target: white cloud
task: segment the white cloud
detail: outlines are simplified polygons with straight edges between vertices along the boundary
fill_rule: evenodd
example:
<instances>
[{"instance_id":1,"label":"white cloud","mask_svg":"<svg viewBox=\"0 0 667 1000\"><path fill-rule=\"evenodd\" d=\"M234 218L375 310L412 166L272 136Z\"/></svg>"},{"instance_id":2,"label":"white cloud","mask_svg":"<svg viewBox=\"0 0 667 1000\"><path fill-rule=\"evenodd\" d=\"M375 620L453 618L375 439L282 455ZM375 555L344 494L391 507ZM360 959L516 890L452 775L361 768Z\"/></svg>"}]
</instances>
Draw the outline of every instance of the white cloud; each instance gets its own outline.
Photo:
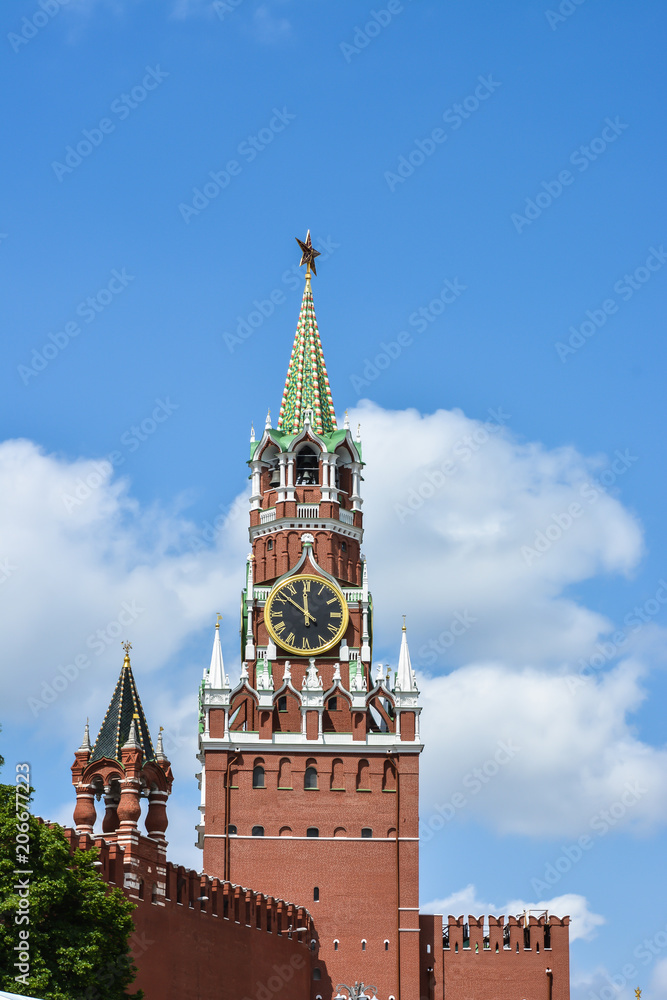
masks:
<instances>
[{"instance_id":1,"label":"white cloud","mask_svg":"<svg viewBox=\"0 0 667 1000\"><path fill-rule=\"evenodd\" d=\"M578 939L589 940L595 936L597 928L605 923L604 917L591 911L585 897L575 894L566 894L545 900L531 901L516 899L508 901L502 906L480 899L472 883L444 898L431 901L421 906L421 912L442 914L446 920L450 914L455 917L482 916L521 916L524 911L531 910L533 916L539 916L540 912L546 910L559 917L570 916L571 920L569 935L571 943Z\"/></svg>"},{"instance_id":2,"label":"white cloud","mask_svg":"<svg viewBox=\"0 0 667 1000\"><path fill-rule=\"evenodd\" d=\"M508 666L555 666L592 652L599 637L611 629L610 620L564 595L566 588L603 572L629 574L642 554L642 534L636 519L597 481L601 475L611 488L632 472L634 455L587 460L571 446L549 450L538 444L520 444L506 428L507 418L500 409L485 422L469 419L458 410L422 415L415 410L389 411L367 402L351 415L353 425L360 420L365 459L364 508L367 526L365 550L369 560L369 579L376 593L376 633L398 635L400 615L408 611L415 665L455 665L501 654ZM476 619L460 638L450 639L456 612ZM538 532L544 533L548 548L542 555L530 556ZM578 503L581 514L572 518L567 509ZM572 525L563 531L553 517L566 524L569 517Z\"/></svg>"}]
</instances>

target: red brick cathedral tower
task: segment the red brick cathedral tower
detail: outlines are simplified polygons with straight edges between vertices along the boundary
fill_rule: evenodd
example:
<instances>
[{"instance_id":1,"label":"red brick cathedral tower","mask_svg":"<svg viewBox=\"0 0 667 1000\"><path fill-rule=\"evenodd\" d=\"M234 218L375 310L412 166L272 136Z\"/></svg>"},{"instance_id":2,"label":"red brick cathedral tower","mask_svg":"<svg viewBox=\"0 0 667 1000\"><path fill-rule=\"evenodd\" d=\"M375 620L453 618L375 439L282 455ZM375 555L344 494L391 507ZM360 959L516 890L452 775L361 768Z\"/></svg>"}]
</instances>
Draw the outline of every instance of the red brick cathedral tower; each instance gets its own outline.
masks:
<instances>
[{"instance_id":1,"label":"red brick cathedral tower","mask_svg":"<svg viewBox=\"0 0 667 1000\"><path fill-rule=\"evenodd\" d=\"M372 602L362 548L361 443L346 424L338 430L313 304L311 280L316 255L309 237L301 244L306 271L305 288L277 426L273 429L269 416L260 441L251 436L250 552L241 612L242 671L239 683L232 687L224 668L217 625L210 669L202 682L200 748L202 805L199 838L205 872L309 908L314 920L312 1000L334 998L339 982L374 984L382 1000L417 1000L419 993L418 832L419 699L404 628L396 672L372 666Z\"/></svg>"}]
</instances>

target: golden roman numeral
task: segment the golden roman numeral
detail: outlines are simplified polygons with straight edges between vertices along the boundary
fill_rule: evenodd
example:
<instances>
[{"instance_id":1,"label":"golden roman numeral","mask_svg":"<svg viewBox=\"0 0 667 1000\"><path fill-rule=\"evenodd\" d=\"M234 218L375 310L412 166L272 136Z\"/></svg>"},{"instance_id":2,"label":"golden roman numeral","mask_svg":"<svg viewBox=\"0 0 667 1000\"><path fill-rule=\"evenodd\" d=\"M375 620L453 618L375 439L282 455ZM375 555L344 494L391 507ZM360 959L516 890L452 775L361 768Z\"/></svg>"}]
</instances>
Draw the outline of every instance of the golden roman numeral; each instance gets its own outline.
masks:
<instances>
[{"instance_id":1,"label":"golden roman numeral","mask_svg":"<svg viewBox=\"0 0 667 1000\"><path fill-rule=\"evenodd\" d=\"M325 587L324 583L320 588L318 592L318 596L320 596L325 588Z\"/></svg>"},{"instance_id":2,"label":"golden roman numeral","mask_svg":"<svg viewBox=\"0 0 667 1000\"><path fill-rule=\"evenodd\" d=\"M295 640L295 636L293 632L290 632L285 641L290 644L293 644Z\"/></svg>"},{"instance_id":3,"label":"golden roman numeral","mask_svg":"<svg viewBox=\"0 0 667 1000\"><path fill-rule=\"evenodd\" d=\"M331 612L330 615L331 618L342 618L342 612Z\"/></svg>"},{"instance_id":4,"label":"golden roman numeral","mask_svg":"<svg viewBox=\"0 0 667 1000\"><path fill-rule=\"evenodd\" d=\"M331 634L334 635L336 634L338 630L336 626L335 626L328 622L327 627Z\"/></svg>"},{"instance_id":5,"label":"golden roman numeral","mask_svg":"<svg viewBox=\"0 0 667 1000\"><path fill-rule=\"evenodd\" d=\"M311 648L308 638L304 638L303 641L302 648L310 650Z\"/></svg>"},{"instance_id":6,"label":"golden roman numeral","mask_svg":"<svg viewBox=\"0 0 667 1000\"><path fill-rule=\"evenodd\" d=\"M282 633L285 629L285 623L281 621L282 622L280 622L274 626L274 631L279 634L283 634Z\"/></svg>"},{"instance_id":7,"label":"golden roman numeral","mask_svg":"<svg viewBox=\"0 0 667 1000\"><path fill-rule=\"evenodd\" d=\"M327 604L336 603L338 602L338 598L336 597L334 597L326 602Z\"/></svg>"},{"instance_id":8,"label":"golden roman numeral","mask_svg":"<svg viewBox=\"0 0 667 1000\"><path fill-rule=\"evenodd\" d=\"M308 580L306 581L302 581L303 589L303 593L308 593L310 592L311 584L312 581Z\"/></svg>"},{"instance_id":9,"label":"golden roman numeral","mask_svg":"<svg viewBox=\"0 0 667 1000\"><path fill-rule=\"evenodd\" d=\"M288 584L286 588L288 590L289 590L292 595L296 595L296 588L294 584Z\"/></svg>"}]
</instances>

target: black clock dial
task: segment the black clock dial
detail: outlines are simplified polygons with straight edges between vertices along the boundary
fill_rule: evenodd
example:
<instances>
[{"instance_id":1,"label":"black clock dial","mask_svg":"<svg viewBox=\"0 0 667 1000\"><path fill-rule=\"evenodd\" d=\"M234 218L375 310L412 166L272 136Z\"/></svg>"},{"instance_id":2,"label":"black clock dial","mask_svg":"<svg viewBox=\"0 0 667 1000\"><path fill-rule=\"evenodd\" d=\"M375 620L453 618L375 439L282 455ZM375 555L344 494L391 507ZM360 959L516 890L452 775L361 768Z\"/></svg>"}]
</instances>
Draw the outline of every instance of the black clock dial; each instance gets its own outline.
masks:
<instances>
[{"instance_id":1,"label":"black clock dial","mask_svg":"<svg viewBox=\"0 0 667 1000\"><path fill-rule=\"evenodd\" d=\"M319 577L299 574L283 582L272 591L267 600L264 612L265 623L273 640L283 648L295 654L307 656L322 652L333 647L344 635L348 622L348 608L343 595L338 588Z\"/></svg>"}]
</instances>

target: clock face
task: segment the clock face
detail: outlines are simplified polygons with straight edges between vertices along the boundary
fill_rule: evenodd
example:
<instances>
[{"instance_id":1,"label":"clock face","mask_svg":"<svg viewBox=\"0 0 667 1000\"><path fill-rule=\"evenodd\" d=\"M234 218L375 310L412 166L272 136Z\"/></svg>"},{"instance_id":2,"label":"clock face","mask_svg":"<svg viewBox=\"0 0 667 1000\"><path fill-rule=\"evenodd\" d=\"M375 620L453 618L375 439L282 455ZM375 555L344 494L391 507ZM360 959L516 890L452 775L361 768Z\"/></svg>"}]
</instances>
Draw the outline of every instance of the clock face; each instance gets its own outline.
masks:
<instances>
[{"instance_id":1,"label":"clock face","mask_svg":"<svg viewBox=\"0 0 667 1000\"><path fill-rule=\"evenodd\" d=\"M307 575L297 575L280 584L269 594L264 611L264 620L271 638L283 648L294 654L307 656L326 651L338 643L345 633L348 622L348 608L344 597L340 590L320 577Z\"/></svg>"}]
</instances>

